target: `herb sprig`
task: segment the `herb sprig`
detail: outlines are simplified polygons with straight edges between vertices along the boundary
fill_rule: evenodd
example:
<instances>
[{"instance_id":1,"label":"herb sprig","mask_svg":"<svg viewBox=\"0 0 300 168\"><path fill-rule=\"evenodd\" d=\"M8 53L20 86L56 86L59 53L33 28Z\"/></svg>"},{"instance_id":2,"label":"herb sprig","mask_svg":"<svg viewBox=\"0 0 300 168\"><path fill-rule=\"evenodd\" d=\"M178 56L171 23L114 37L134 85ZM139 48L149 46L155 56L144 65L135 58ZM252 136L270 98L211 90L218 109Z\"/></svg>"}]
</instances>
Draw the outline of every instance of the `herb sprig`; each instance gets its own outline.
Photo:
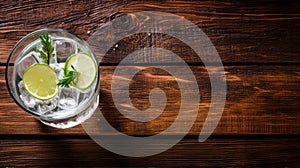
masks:
<instances>
[{"instance_id":1,"label":"herb sprig","mask_svg":"<svg viewBox=\"0 0 300 168\"><path fill-rule=\"evenodd\" d=\"M53 57L54 53L53 55L54 47L52 45L51 39L48 33L48 32L45 33L39 36L42 46L42 50L40 50L36 51L40 53L42 58L44 62L45 63L49 65L50 63L50 59Z\"/></svg>"},{"instance_id":2,"label":"herb sprig","mask_svg":"<svg viewBox=\"0 0 300 168\"><path fill-rule=\"evenodd\" d=\"M42 46L42 50L37 50L41 55L43 62L49 65L50 63L51 58L54 56L53 51L54 51L54 47L52 45L52 41L47 31L45 33L40 35L39 38L41 42ZM79 74L79 72L75 69L73 65L71 65L72 70L68 70L66 66L64 69L64 76L62 79L61 78L57 84L58 86L65 87L69 88L71 84L76 84Z\"/></svg>"},{"instance_id":3,"label":"herb sprig","mask_svg":"<svg viewBox=\"0 0 300 168\"><path fill-rule=\"evenodd\" d=\"M79 72L75 69L73 65L71 65L71 68L74 70L68 70L66 66L64 69L64 77L61 79L59 81L57 85L63 87L68 87L66 88L70 87L71 83L76 84L76 80L79 75Z\"/></svg>"}]
</instances>

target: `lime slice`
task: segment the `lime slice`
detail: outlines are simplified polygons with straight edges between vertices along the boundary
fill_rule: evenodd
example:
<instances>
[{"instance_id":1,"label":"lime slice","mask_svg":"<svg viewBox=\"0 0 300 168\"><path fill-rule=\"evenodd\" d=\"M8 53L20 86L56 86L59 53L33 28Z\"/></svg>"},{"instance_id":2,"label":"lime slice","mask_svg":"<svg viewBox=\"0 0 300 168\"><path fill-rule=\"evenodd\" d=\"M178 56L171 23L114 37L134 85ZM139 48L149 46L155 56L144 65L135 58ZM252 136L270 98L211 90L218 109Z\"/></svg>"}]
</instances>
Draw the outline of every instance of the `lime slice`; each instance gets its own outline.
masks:
<instances>
[{"instance_id":1,"label":"lime slice","mask_svg":"<svg viewBox=\"0 0 300 168\"><path fill-rule=\"evenodd\" d=\"M58 92L58 87L57 85L58 79L55 72L52 69L52 68L45 64L34 64L29 67L26 70L22 78L24 86L28 93L34 97L40 100L48 100L56 96Z\"/></svg>"},{"instance_id":2,"label":"lime slice","mask_svg":"<svg viewBox=\"0 0 300 168\"><path fill-rule=\"evenodd\" d=\"M73 70L72 67L73 66L79 74L78 78L74 80L76 82L71 85L81 90L83 90L87 89L92 86L97 76L98 72L98 68L95 61L94 60L89 54L85 53L79 53L73 55L68 58L65 64L65 68L69 70Z\"/></svg>"}]
</instances>

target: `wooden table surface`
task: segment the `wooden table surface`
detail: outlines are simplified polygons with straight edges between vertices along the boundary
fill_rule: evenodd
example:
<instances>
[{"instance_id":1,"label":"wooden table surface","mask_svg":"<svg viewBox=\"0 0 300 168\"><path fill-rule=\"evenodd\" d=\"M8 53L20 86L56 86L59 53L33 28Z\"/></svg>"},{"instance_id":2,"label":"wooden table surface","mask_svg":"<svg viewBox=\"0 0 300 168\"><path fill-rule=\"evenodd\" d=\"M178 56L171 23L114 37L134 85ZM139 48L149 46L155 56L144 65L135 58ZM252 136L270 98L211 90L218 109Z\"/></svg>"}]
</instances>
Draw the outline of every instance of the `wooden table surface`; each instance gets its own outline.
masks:
<instances>
[{"instance_id":1,"label":"wooden table surface","mask_svg":"<svg viewBox=\"0 0 300 168\"><path fill-rule=\"evenodd\" d=\"M78 166L82 167L91 166L214 166L260 167L264 166L277 167L300 167L300 104L300 1L295 0L245 1L241 0L225 1L101 1L53 1L49 2L36 0L12 1L0 1L0 166ZM81 125L68 129L61 130L47 127L43 125L16 105L8 93L5 81L5 67L7 58L14 44L28 33L38 29L48 27L65 29L76 34L86 40L101 26L124 13L131 13L150 10L173 13L189 20L201 28L207 35L215 46L223 62L226 75L227 87L227 99L222 117L212 136L205 142L199 143L197 139L209 109L210 101L210 85L207 71L197 56L179 41L174 38L160 34L154 34L150 41L146 34L133 35L124 39L118 44L125 52L110 52L108 57L100 62L101 78L101 97L99 106L109 123L120 131L129 135L149 136L163 131L173 123L177 115L180 101L174 79L165 80L168 75L156 69L148 69L136 75L130 87L130 97L137 108L146 109L149 105L148 97L149 89L159 86L169 95L168 102L174 104L168 106L160 117L148 123L134 122L121 115L113 104L110 90L112 75L116 66L127 52L149 46L157 46L170 50L179 55L189 64L199 84L199 90L201 94L201 102L199 106L199 113L195 123L185 138L172 148L155 156L137 158L121 156L108 151L98 145L86 134Z\"/></svg>"}]
</instances>

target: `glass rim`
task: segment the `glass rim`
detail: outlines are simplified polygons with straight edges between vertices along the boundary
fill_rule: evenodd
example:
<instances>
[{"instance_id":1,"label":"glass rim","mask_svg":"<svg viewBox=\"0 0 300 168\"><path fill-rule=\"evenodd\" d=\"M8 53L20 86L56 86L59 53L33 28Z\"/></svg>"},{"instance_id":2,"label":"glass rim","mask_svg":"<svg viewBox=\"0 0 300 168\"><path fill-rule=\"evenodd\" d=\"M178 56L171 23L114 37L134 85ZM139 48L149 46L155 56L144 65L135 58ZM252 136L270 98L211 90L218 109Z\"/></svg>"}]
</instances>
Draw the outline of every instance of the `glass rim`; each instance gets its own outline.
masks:
<instances>
[{"instance_id":1,"label":"glass rim","mask_svg":"<svg viewBox=\"0 0 300 168\"><path fill-rule=\"evenodd\" d=\"M20 39L14 46L10 52L10 53L7 59L5 73L5 80L8 92L9 92L10 96L18 106L22 108L25 111L37 117L44 119L48 119L46 115L37 113L26 108L17 100L13 92L11 87L12 87L9 82L9 76L8 72L10 66L15 66L15 62L14 65L10 65L10 61L14 52L19 45L27 39L33 35L38 34L36 33L47 31L67 33L75 37L79 40L84 43L85 47L86 45L90 51L96 62L96 67L97 65L98 70L95 88L93 91L93 94L90 99L85 103L90 104L94 99L94 98L100 94L100 76L99 63L94 52L88 43L80 37L66 30L58 28L42 28L29 33ZM77 112L72 115L68 116L65 117L61 119L56 119L59 120L64 120L62 119L73 117L79 114L81 114Z\"/></svg>"}]
</instances>

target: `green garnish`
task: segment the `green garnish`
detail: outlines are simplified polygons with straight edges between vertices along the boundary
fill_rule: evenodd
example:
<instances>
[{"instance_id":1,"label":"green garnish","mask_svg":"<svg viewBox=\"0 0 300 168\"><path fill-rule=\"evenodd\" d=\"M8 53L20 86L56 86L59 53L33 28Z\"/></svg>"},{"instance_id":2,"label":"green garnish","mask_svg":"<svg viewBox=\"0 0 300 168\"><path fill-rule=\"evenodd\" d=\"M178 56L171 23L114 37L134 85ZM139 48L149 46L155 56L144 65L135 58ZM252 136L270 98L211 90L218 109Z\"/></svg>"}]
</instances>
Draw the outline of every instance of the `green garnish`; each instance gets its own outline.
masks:
<instances>
[{"instance_id":1,"label":"green garnish","mask_svg":"<svg viewBox=\"0 0 300 168\"><path fill-rule=\"evenodd\" d=\"M36 51L40 53L42 58L44 62L45 63L49 65L50 63L50 59L53 57L54 53L53 55L54 47L52 45L50 35L49 37L48 32L45 33L39 36L42 46L42 50L40 50Z\"/></svg>"},{"instance_id":2,"label":"green garnish","mask_svg":"<svg viewBox=\"0 0 300 168\"><path fill-rule=\"evenodd\" d=\"M73 66L72 64L71 67L74 70L68 70L66 66L64 69L64 77L61 79L59 81L57 85L63 87L68 87L66 88L70 87L71 83L75 84L77 82L75 81L79 75L79 73Z\"/></svg>"}]
</instances>

